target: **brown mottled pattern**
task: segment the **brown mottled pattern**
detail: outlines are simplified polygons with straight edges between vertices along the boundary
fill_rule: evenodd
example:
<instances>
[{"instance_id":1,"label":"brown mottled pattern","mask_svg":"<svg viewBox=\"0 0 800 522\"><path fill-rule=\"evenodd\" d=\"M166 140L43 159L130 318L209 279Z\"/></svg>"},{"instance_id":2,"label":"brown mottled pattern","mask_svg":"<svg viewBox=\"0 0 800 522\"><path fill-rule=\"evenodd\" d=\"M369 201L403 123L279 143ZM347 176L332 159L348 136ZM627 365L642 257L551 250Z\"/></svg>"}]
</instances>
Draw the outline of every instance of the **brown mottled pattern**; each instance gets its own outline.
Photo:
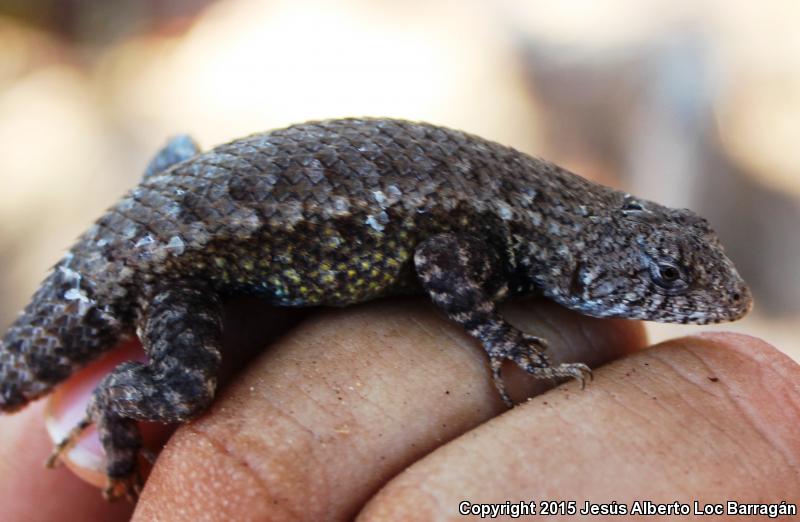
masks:
<instances>
[{"instance_id":1,"label":"brown mottled pattern","mask_svg":"<svg viewBox=\"0 0 800 522\"><path fill-rule=\"evenodd\" d=\"M201 154L189 137L177 137L155 157L142 181L93 225L56 266L0 344L0 408L11 412L44 393L126 335L138 331L150 359L149 365L125 364L113 372L96 390L84 424L97 423L109 460L109 496L135 496L138 486L134 465L140 439L131 419L184 421L200 413L213 398L219 361L220 300L231 294L253 294L282 306L344 305L393 294L423 292L484 345L490 357L496 385L506 401L498 368L508 358L536 377L586 377L590 370L583 364L552 366L542 352L545 340L518 331L499 317L494 304L507 296L540 293L568 307L593 315L704 324L739 318L750 309L750 294L707 223L690 211L670 209L588 181L550 163L469 134L426 124L384 119L345 119L307 123L243 138Z\"/></svg>"}]
</instances>

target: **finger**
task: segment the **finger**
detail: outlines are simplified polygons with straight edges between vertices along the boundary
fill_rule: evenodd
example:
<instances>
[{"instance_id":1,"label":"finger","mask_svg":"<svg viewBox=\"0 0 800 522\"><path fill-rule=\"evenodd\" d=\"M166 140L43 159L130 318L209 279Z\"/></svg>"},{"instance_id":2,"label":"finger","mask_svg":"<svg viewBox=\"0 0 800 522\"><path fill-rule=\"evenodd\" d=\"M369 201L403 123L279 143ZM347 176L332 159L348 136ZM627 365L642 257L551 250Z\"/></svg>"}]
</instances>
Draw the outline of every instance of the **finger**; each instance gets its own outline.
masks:
<instances>
[{"instance_id":1,"label":"finger","mask_svg":"<svg viewBox=\"0 0 800 522\"><path fill-rule=\"evenodd\" d=\"M335 520L351 519L367 499L388 479L431 450L505 410L494 387L483 348L424 300L412 299L368 304L343 310L326 311L303 323L260 357L226 389L207 415L177 431L159 458L138 505L134 519L204 516L208 519ZM505 311L523 329L549 338L553 359L574 358L599 363L637 349L645 341L638 323L627 321L602 321L571 313L549 302L520 302ZM531 389L528 380L510 386L518 398Z\"/></svg>"},{"instance_id":2,"label":"finger","mask_svg":"<svg viewBox=\"0 0 800 522\"><path fill-rule=\"evenodd\" d=\"M128 520L133 507L125 503L111 504L102 500L96 489L78 480L66 469L47 470L43 465L52 445L42 423L45 403L41 400L16 415L0 418L0 521L34 520L43 522L69 520Z\"/></svg>"},{"instance_id":3,"label":"finger","mask_svg":"<svg viewBox=\"0 0 800 522\"><path fill-rule=\"evenodd\" d=\"M581 508L586 498L596 502L616 501L630 506L633 501L723 503L730 499L745 502L796 502L800 484L800 439L796 428L800 419L800 366L761 340L739 335L711 334L670 341L599 369L592 387L579 394L574 386L557 389L479 427L428 456L391 481L365 508L358 520L400 520L410 517L428 520L458 520L460 501L475 503L558 499L575 500ZM553 520L573 519L554 515Z\"/></svg>"}]
</instances>

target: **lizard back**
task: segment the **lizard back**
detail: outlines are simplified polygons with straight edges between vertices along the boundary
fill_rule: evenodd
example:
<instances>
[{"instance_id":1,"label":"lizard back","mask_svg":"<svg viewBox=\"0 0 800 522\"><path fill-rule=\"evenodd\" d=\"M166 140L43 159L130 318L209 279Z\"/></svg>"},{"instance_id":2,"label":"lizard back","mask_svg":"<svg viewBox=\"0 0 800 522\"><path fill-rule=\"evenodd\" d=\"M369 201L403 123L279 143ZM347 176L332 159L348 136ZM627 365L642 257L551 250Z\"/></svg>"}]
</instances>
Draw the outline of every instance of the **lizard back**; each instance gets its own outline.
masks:
<instances>
[{"instance_id":1,"label":"lizard back","mask_svg":"<svg viewBox=\"0 0 800 522\"><path fill-rule=\"evenodd\" d=\"M306 123L241 139L215 148L148 178L116 204L79 243L89 250L98 250L97 263L89 272L116 273L115 281L139 286L163 274L189 274L214 281L216 287L233 293L244 292L265 296L281 305L347 304L386 294L412 292L420 289L409 262L414 246L431 235L446 231L466 232L498 242L497 247L506 250L510 224L536 219L537 209L558 209L568 215L570 201L591 204L593 199L603 197L602 188L547 162L469 134L426 124L384 119L348 119Z\"/></svg>"}]
</instances>

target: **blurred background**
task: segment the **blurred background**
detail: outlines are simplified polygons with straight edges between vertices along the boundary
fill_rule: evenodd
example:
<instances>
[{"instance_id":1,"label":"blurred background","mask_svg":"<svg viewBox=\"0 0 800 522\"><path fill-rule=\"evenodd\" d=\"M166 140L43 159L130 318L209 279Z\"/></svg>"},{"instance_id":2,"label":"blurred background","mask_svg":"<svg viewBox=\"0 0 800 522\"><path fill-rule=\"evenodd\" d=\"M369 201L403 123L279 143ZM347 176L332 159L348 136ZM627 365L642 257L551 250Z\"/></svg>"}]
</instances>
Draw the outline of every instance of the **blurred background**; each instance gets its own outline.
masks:
<instances>
[{"instance_id":1,"label":"blurred background","mask_svg":"<svg viewBox=\"0 0 800 522\"><path fill-rule=\"evenodd\" d=\"M401 117L463 129L554 161L585 176L672 206L689 207L710 219L756 296L755 312L745 320L721 328L759 335L800 361L800 64L800 1L587 0L349 0L334 2L319 0L0 0L0 326L8 325L52 265L79 234L140 177L149 158L170 135L189 131L205 148L247 134L310 119L362 115ZM649 324L652 341L690 332L698 327Z\"/></svg>"}]
</instances>

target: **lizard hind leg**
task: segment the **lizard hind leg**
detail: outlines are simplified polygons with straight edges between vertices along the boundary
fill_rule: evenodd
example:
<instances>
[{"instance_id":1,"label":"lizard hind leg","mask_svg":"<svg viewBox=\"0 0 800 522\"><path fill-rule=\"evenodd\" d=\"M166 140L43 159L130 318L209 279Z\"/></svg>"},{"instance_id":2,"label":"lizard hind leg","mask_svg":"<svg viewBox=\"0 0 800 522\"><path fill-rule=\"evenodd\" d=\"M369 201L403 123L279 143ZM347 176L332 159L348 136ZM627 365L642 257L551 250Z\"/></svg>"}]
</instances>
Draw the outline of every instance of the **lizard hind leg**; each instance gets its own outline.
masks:
<instances>
[{"instance_id":1,"label":"lizard hind leg","mask_svg":"<svg viewBox=\"0 0 800 522\"><path fill-rule=\"evenodd\" d=\"M172 166L178 163L186 160L200 153L199 147L191 137L185 134L180 134L170 139L156 154L147 165L144 176L145 179L165 171Z\"/></svg>"},{"instance_id":2,"label":"lizard hind leg","mask_svg":"<svg viewBox=\"0 0 800 522\"><path fill-rule=\"evenodd\" d=\"M510 407L512 402L505 389L501 373L502 364L506 360L511 360L528 373L538 378L572 377L583 381L592 374L590 368L583 363L551 364L544 352L547 346L545 340L522 332L505 321L497 310L496 301L507 293L507 270L505 261L500 253L489 245L476 239L448 234L442 234L430 238L419 245L415 251L414 263L423 287L436 305L443 309L449 317L464 327L470 335L481 341L490 358L494 383L504 403Z\"/></svg>"},{"instance_id":3,"label":"lizard hind leg","mask_svg":"<svg viewBox=\"0 0 800 522\"><path fill-rule=\"evenodd\" d=\"M149 359L149 363L129 362L121 364L97 386L87 411L87 417L97 425L99 436L106 454L106 470L108 486L103 494L108 498L123 496L135 499L141 486L137 464L142 447L136 420L167 423L185 422L201 414L213 399L221 358L219 348L221 336L221 305L218 295L201 288L171 286L153 294L142 308L138 326L138 333Z\"/></svg>"}]
</instances>

